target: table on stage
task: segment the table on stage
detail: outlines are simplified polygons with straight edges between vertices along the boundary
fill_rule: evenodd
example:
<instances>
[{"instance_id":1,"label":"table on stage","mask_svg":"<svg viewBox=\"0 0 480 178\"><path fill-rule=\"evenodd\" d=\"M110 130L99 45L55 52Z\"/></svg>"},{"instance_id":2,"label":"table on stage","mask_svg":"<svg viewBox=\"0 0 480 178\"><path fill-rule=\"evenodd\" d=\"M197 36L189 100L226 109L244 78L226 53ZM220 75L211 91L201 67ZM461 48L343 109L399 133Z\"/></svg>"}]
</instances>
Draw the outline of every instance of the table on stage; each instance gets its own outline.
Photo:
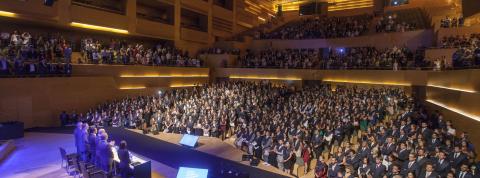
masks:
<instances>
[{"instance_id":1,"label":"table on stage","mask_svg":"<svg viewBox=\"0 0 480 178\"><path fill-rule=\"evenodd\" d=\"M131 162L130 165L130 167L133 171L133 175L134 177L151 178L151 161L147 161L134 155L131 153L129 153ZM118 147L119 146L114 146L116 147L112 147L112 151L114 155L114 168L120 161L120 160L117 153Z\"/></svg>"}]
</instances>

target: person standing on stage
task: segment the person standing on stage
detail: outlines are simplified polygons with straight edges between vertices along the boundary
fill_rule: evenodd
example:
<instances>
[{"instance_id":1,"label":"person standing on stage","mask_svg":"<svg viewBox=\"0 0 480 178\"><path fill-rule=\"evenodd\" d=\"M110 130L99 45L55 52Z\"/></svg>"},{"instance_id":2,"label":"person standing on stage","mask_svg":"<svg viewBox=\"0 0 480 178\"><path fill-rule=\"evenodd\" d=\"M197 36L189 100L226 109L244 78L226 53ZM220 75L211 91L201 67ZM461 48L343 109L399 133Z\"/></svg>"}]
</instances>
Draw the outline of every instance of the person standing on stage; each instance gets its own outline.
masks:
<instances>
[{"instance_id":1,"label":"person standing on stage","mask_svg":"<svg viewBox=\"0 0 480 178\"><path fill-rule=\"evenodd\" d=\"M122 178L126 178L130 177L132 173L132 169L130 167L131 160L129 151L127 149L127 143L124 139L120 142L120 146L117 155L118 153L118 157L120 160L119 166L120 172Z\"/></svg>"}]
</instances>

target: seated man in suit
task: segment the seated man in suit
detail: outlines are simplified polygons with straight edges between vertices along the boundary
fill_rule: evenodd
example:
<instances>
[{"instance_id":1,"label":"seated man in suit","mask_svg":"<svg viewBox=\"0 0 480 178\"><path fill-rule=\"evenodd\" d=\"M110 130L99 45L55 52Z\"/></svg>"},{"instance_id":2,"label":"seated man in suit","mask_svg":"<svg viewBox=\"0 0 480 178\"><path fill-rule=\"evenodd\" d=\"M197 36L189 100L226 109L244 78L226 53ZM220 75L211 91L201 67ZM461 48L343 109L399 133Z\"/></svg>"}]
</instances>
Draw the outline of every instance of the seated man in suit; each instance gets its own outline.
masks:
<instances>
[{"instance_id":1,"label":"seated man in suit","mask_svg":"<svg viewBox=\"0 0 480 178\"><path fill-rule=\"evenodd\" d=\"M130 167L131 160L129 151L127 149L127 142L124 140L123 139L120 143L120 145L119 149L117 153L120 160L119 167L120 173L122 178L127 178L131 176L132 170Z\"/></svg>"},{"instance_id":2,"label":"seated man in suit","mask_svg":"<svg viewBox=\"0 0 480 178\"><path fill-rule=\"evenodd\" d=\"M410 153L408 157L408 161L404 162L403 167L402 165L402 170L401 172L403 176L408 176L406 175L410 172L414 173L414 174L417 178L420 172L420 168L418 167L418 163L417 163L415 154L411 153Z\"/></svg>"},{"instance_id":3,"label":"seated man in suit","mask_svg":"<svg viewBox=\"0 0 480 178\"><path fill-rule=\"evenodd\" d=\"M445 177L450 170L451 167L449 162L446 160L446 156L444 152L439 152L438 159L436 162L435 170L440 176Z\"/></svg>"},{"instance_id":4,"label":"seated man in suit","mask_svg":"<svg viewBox=\"0 0 480 178\"><path fill-rule=\"evenodd\" d=\"M475 177L467 170L469 169L467 164L462 164L460 168L460 171L457 172L456 177L457 178L471 178Z\"/></svg>"},{"instance_id":5,"label":"seated man in suit","mask_svg":"<svg viewBox=\"0 0 480 178\"><path fill-rule=\"evenodd\" d=\"M382 160L383 161L381 157L379 157L381 156L377 157L375 161L375 164L376 165L372 166L372 172L373 178L383 178L383 177L386 173L386 166L382 164Z\"/></svg>"},{"instance_id":6,"label":"seated man in suit","mask_svg":"<svg viewBox=\"0 0 480 178\"><path fill-rule=\"evenodd\" d=\"M419 178L438 178L439 176L437 172L435 171L432 163L426 163L425 170L424 172L423 170L421 174L420 172Z\"/></svg>"}]
</instances>

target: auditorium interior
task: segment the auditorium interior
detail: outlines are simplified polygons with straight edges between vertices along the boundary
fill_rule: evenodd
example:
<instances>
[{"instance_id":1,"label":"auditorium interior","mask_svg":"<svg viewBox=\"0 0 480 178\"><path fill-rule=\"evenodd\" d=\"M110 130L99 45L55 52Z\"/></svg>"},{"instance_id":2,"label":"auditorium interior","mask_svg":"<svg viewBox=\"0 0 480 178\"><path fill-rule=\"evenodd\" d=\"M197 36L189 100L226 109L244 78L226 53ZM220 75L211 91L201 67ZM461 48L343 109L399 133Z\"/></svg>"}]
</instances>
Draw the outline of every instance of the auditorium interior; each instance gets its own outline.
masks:
<instances>
[{"instance_id":1,"label":"auditorium interior","mask_svg":"<svg viewBox=\"0 0 480 178\"><path fill-rule=\"evenodd\" d=\"M111 178L285 178L480 178L480 115L480 1L476 0L1 0L0 8L0 178Z\"/></svg>"}]
</instances>

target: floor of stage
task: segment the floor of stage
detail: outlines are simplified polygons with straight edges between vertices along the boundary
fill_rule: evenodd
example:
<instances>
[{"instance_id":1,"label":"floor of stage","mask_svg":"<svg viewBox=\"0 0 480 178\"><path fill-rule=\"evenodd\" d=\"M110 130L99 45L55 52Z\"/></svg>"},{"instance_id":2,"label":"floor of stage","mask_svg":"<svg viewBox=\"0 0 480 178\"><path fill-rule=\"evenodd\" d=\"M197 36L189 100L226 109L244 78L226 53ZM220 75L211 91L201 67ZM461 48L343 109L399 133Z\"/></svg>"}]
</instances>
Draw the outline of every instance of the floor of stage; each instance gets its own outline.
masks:
<instances>
[{"instance_id":1,"label":"floor of stage","mask_svg":"<svg viewBox=\"0 0 480 178\"><path fill-rule=\"evenodd\" d=\"M242 163L242 164L250 166L249 161L242 161L242 155L246 153L234 147L233 143L233 139L227 139L223 141L221 139L213 137L208 137L200 136L198 142L198 146L194 149L214 156L233 161ZM168 142L173 144L180 145L179 142L182 136L181 134L163 133L156 135L149 133L148 136L157 139ZM264 165L262 160L256 168L266 171L278 174L289 177L294 177L281 171L275 167L268 165ZM142 130L131 129L127 129L131 131L142 134Z\"/></svg>"},{"instance_id":2,"label":"floor of stage","mask_svg":"<svg viewBox=\"0 0 480 178\"><path fill-rule=\"evenodd\" d=\"M67 174L64 168L61 168L61 159L58 147L62 147L66 149L67 153L75 152L74 139L72 134L47 133L33 132L26 132L24 138L14 140L16 148L7 158L0 163L0 177L5 178L67 178L74 177ZM175 178L178 170L152 160L152 178ZM144 159L151 160L138 154L132 153Z\"/></svg>"}]
</instances>

